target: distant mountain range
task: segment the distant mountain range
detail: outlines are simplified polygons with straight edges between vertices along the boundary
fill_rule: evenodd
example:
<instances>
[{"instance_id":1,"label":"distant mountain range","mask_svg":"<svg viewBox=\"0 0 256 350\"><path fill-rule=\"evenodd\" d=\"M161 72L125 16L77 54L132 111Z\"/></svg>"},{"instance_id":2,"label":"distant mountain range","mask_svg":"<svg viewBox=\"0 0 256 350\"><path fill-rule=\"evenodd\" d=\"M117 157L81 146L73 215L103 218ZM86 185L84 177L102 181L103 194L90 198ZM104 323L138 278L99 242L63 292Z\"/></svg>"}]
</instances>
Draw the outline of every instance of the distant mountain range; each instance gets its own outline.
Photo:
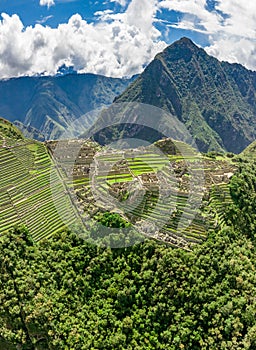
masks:
<instances>
[{"instance_id":1,"label":"distant mountain range","mask_svg":"<svg viewBox=\"0 0 256 350\"><path fill-rule=\"evenodd\" d=\"M238 64L231 64L219 61L209 55L187 38L183 38L168 47L153 60L140 75L131 79L116 79L90 74L70 74L52 77L27 77L0 81L0 116L13 122L28 136L39 140L59 138L63 131L72 128L75 120L90 111L102 106L108 106L112 103L137 102L156 106L174 116L185 125L196 142L199 149L204 152L211 150L222 150L239 153L256 139L256 72L250 71ZM135 126L135 130L129 126L126 130L118 128L95 135L96 141L110 140L111 136L139 137L152 132L148 130L143 130L143 126ZM89 115L83 118L83 131L94 124L94 129L100 128L103 119L111 124L120 123L120 114L107 113L103 111L96 122L96 115ZM155 120L155 125L167 123L161 116ZM159 134L152 137L152 141L163 136ZM136 124L136 117L132 120ZM76 124L77 131L81 132Z\"/></svg>"},{"instance_id":2,"label":"distant mountain range","mask_svg":"<svg viewBox=\"0 0 256 350\"><path fill-rule=\"evenodd\" d=\"M113 101L114 97L120 94L129 84L135 78L129 79L122 79L110 78L98 75L90 74L69 74L67 75L52 77L28 77L16 78L4 81L0 81L0 115L14 123L23 131L26 136L40 140L47 139L55 139L59 138L63 131L72 127L72 123L78 118L90 111L100 107L110 105ZM93 123L92 116L87 120L88 124L83 127L89 126Z\"/></svg>"}]
</instances>

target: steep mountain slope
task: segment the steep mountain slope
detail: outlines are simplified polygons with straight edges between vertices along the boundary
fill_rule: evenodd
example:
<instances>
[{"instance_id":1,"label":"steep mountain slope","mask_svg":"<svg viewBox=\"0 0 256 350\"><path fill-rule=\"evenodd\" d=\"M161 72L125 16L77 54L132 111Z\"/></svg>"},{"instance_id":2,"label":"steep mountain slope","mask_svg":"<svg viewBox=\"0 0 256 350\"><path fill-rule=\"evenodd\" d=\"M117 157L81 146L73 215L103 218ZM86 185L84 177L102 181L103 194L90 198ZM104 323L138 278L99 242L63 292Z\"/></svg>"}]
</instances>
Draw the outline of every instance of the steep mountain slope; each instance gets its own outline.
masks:
<instances>
[{"instance_id":1,"label":"steep mountain slope","mask_svg":"<svg viewBox=\"0 0 256 350\"><path fill-rule=\"evenodd\" d=\"M43 143L25 138L18 129L9 122L0 118L0 236L5 231L17 224L22 224L27 226L35 240L41 239L47 237L69 225L75 224L79 224L79 217L68 195L63 195L65 192L65 185L61 180L59 174L51 160L46 148Z\"/></svg>"},{"instance_id":2,"label":"steep mountain slope","mask_svg":"<svg viewBox=\"0 0 256 350\"><path fill-rule=\"evenodd\" d=\"M241 154L242 157L250 158L251 160L255 159L256 153L256 141L255 141L252 143L247 147L244 150Z\"/></svg>"},{"instance_id":3,"label":"steep mountain slope","mask_svg":"<svg viewBox=\"0 0 256 350\"><path fill-rule=\"evenodd\" d=\"M207 54L204 50L197 47L193 42L186 38L182 38L157 55L141 75L129 86L125 92L115 99L116 103L127 102L139 102L153 105L161 108L174 115L185 124L195 139L200 150L204 151L222 149L239 153L256 138L256 72L249 71L240 65L221 62Z\"/></svg>"},{"instance_id":4,"label":"steep mountain slope","mask_svg":"<svg viewBox=\"0 0 256 350\"><path fill-rule=\"evenodd\" d=\"M11 123L8 121L2 118L0 118L0 147L2 146L3 148L6 144L7 140L11 140L14 142L18 142L25 139L21 131Z\"/></svg>"},{"instance_id":5,"label":"steep mountain slope","mask_svg":"<svg viewBox=\"0 0 256 350\"><path fill-rule=\"evenodd\" d=\"M91 74L72 74L56 77L27 77L12 79L5 81L0 81L0 115L13 122L24 131L25 135L39 139L46 138L58 138L63 130L70 127L72 122L89 111L101 106L108 105L113 101L114 97L122 92L127 87L131 80L127 79L117 79ZM88 125L92 125L93 119L88 121Z\"/></svg>"}]
</instances>

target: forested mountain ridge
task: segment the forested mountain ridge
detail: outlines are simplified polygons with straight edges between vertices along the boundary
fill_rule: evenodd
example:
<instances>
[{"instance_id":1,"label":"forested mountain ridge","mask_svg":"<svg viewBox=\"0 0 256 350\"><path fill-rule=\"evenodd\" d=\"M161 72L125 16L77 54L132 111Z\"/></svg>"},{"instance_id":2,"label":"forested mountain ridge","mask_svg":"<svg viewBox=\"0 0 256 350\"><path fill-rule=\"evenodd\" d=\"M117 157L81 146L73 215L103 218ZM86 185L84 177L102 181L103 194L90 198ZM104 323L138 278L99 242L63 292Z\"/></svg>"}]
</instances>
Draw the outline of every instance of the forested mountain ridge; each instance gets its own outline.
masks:
<instances>
[{"instance_id":1,"label":"forested mountain ridge","mask_svg":"<svg viewBox=\"0 0 256 350\"><path fill-rule=\"evenodd\" d=\"M231 64L219 61L215 58L208 55L203 49L199 48L190 40L185 37L167 47L161 54L160 52L145 70L115 101L116 103L129 102L137 102L150 104L163 109L178 117L180 121L184 122L197 143L199 150L204 151L222 149L238 153L256 139L256 72L250 71L238 64Z\"/></svg>"},{"instance_id":2,"label":"forested mountain ridge","mask_svg":"<svg viewBox=\"0 0 256 350\"><path fill-rule=\"evenodd\" d=\"M45 139L55 139L59 137L64 130L72 127L72 122L86 113L99 107L111 104L115 96L121 93L128 85L132 79L126 79L110 78L98 75L90 74L67 74L67 75L52 77L23 77L0 81L0 115L12 122L16 122L17 126L22 129L27 136L41 140ZM90 126L93 120L88 119L88 126Z\"/></svg>"}]
</instances>

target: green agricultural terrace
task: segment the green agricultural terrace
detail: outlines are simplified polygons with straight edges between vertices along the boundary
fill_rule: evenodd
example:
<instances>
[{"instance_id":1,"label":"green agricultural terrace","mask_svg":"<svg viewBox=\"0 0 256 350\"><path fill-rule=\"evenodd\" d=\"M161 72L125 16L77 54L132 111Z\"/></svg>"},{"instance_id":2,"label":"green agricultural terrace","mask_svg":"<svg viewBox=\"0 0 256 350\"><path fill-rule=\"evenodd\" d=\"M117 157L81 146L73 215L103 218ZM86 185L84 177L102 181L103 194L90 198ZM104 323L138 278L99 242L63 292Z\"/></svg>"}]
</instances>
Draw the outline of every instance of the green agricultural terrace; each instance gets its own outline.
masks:
<instances>
[{"instance_id":1,"label":"green agricultural terrace","mask_svg":"<svg viewBox=\"0 0 256 350\"><path fill-rule=\"evenodd\" d=\"M88 140L49 141L44 144L37 141L26 139L17 128L7 121L0 119L0 234L14 226L22 224L28 228L35 240L45 238L66 227L77 228L80 224L85 225L89 219L96 222L103 213L115 213L146 236L189 250L192 245L203 241L206 237L208 229L223 225L222 213L231 200L228 181L237 169L232 157L219 154L201 155L186 144L168 139L162 140L153 145L130 150L116 150L100 146L96 143Z\"/></svg>"},{"instance_id":2,"label":"green agricultural terrace","mask_svg":"<svg viewBox=\"0 0 256 350\"><path fill-rule=\"evenodd\" d=\"M70 197L64 193L66 193L65 185L62 181L43 143L32 140L25 139L19 131L7 121L0 119L0 234L14 226L23 224L28 228L35 240L50 236L54 233L62 229L67 225L78 223L79 217L71 203Z\"/></svg>"},{"instance_id":3,"label":"green agricultural terrace","mask_svg":"<svg viewBox=\"0 0 256 350\"><path fill-rule=\"evenodd\" d=\"M209 229L221 224L222 209L231 201L228 184L230 178L236 170L236 166L229 157L222 155L202 155L198 153L189 146L183 143L165 139L149 147L120 151L105 147L101 148L96 142L81 140L51 141L46 143L53 160L60 171L61 176L67 187L72 197L76 197L79 213L85 221L89 218L97 220L104 212L117 213L149 237L186 249L190 249L191 245L202 242L205 238Z\"/></svg>"}]
</instances>

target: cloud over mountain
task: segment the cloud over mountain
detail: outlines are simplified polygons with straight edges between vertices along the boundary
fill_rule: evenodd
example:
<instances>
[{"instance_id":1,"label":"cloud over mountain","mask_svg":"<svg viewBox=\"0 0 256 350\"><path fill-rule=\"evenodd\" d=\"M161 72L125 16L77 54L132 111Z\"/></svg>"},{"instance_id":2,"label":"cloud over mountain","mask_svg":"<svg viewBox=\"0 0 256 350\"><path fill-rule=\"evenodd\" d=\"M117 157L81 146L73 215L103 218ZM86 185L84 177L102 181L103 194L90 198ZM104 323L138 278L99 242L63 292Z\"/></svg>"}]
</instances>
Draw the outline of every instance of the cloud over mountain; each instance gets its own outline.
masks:
<instances>
[{"instance_id":1,"label":"cloud over mountain","mask_svg":"<svg viewBox=\"0 0 256 350\"><path fill-rule=\"evenodd\" d=\"M131 76L142 71L145 66L154 58L155 54L165 48L168 44L161 38L166 37L157 24L161 21L161 11L165 10L165 18L168 23L168 13L174 12L178 14L179 20L172 20L163 30L168 34L166 30L181 29L203 33L208 41L206 51L222 60L240 63L251 69L256 70L256 32L255 28L256 18L256 1L244 2L237 0L110 0L119 6L119 12L115 9L107 9L95 12L93 20L89 22L78 14L72 15L67 22L59 24L55 29L46 25L47 19L52 18L50 11L48 16L44 17L33 26L25 26L18 15L10 15L3 13L0 22L0 79L19 76L40 74L51 75L55 74L61 65L72 66L79 72L90 72L115 77ZM60 0L40 0L40 5L50 7L64 1ZM65 0L66 3L75 0Z\"/></svg>"},{"instance_id":2,"label":"cloud over mountain","mask_svg":"<svg viewBox=\"0 0 256 350\"><path fill-rule=\"evenodd\" d=\"M147 63L160 51L167 45L163 41L158 41L161 34L153 25L153 19L156 9L154 0L133 0L128 7L125 12L116 15L100 18L96 23L89 23L78 14L72 16L67 23L59 24L57 28L52 28L38 24L24 28L20 18L16 15L2 14L2 20L0 24L0 78L6 78L14 76L41 74L55 74L61 65L73 66L80 72L90 72L114 77L127 76L140 72Z\"/></svg>"}]
</instances>

